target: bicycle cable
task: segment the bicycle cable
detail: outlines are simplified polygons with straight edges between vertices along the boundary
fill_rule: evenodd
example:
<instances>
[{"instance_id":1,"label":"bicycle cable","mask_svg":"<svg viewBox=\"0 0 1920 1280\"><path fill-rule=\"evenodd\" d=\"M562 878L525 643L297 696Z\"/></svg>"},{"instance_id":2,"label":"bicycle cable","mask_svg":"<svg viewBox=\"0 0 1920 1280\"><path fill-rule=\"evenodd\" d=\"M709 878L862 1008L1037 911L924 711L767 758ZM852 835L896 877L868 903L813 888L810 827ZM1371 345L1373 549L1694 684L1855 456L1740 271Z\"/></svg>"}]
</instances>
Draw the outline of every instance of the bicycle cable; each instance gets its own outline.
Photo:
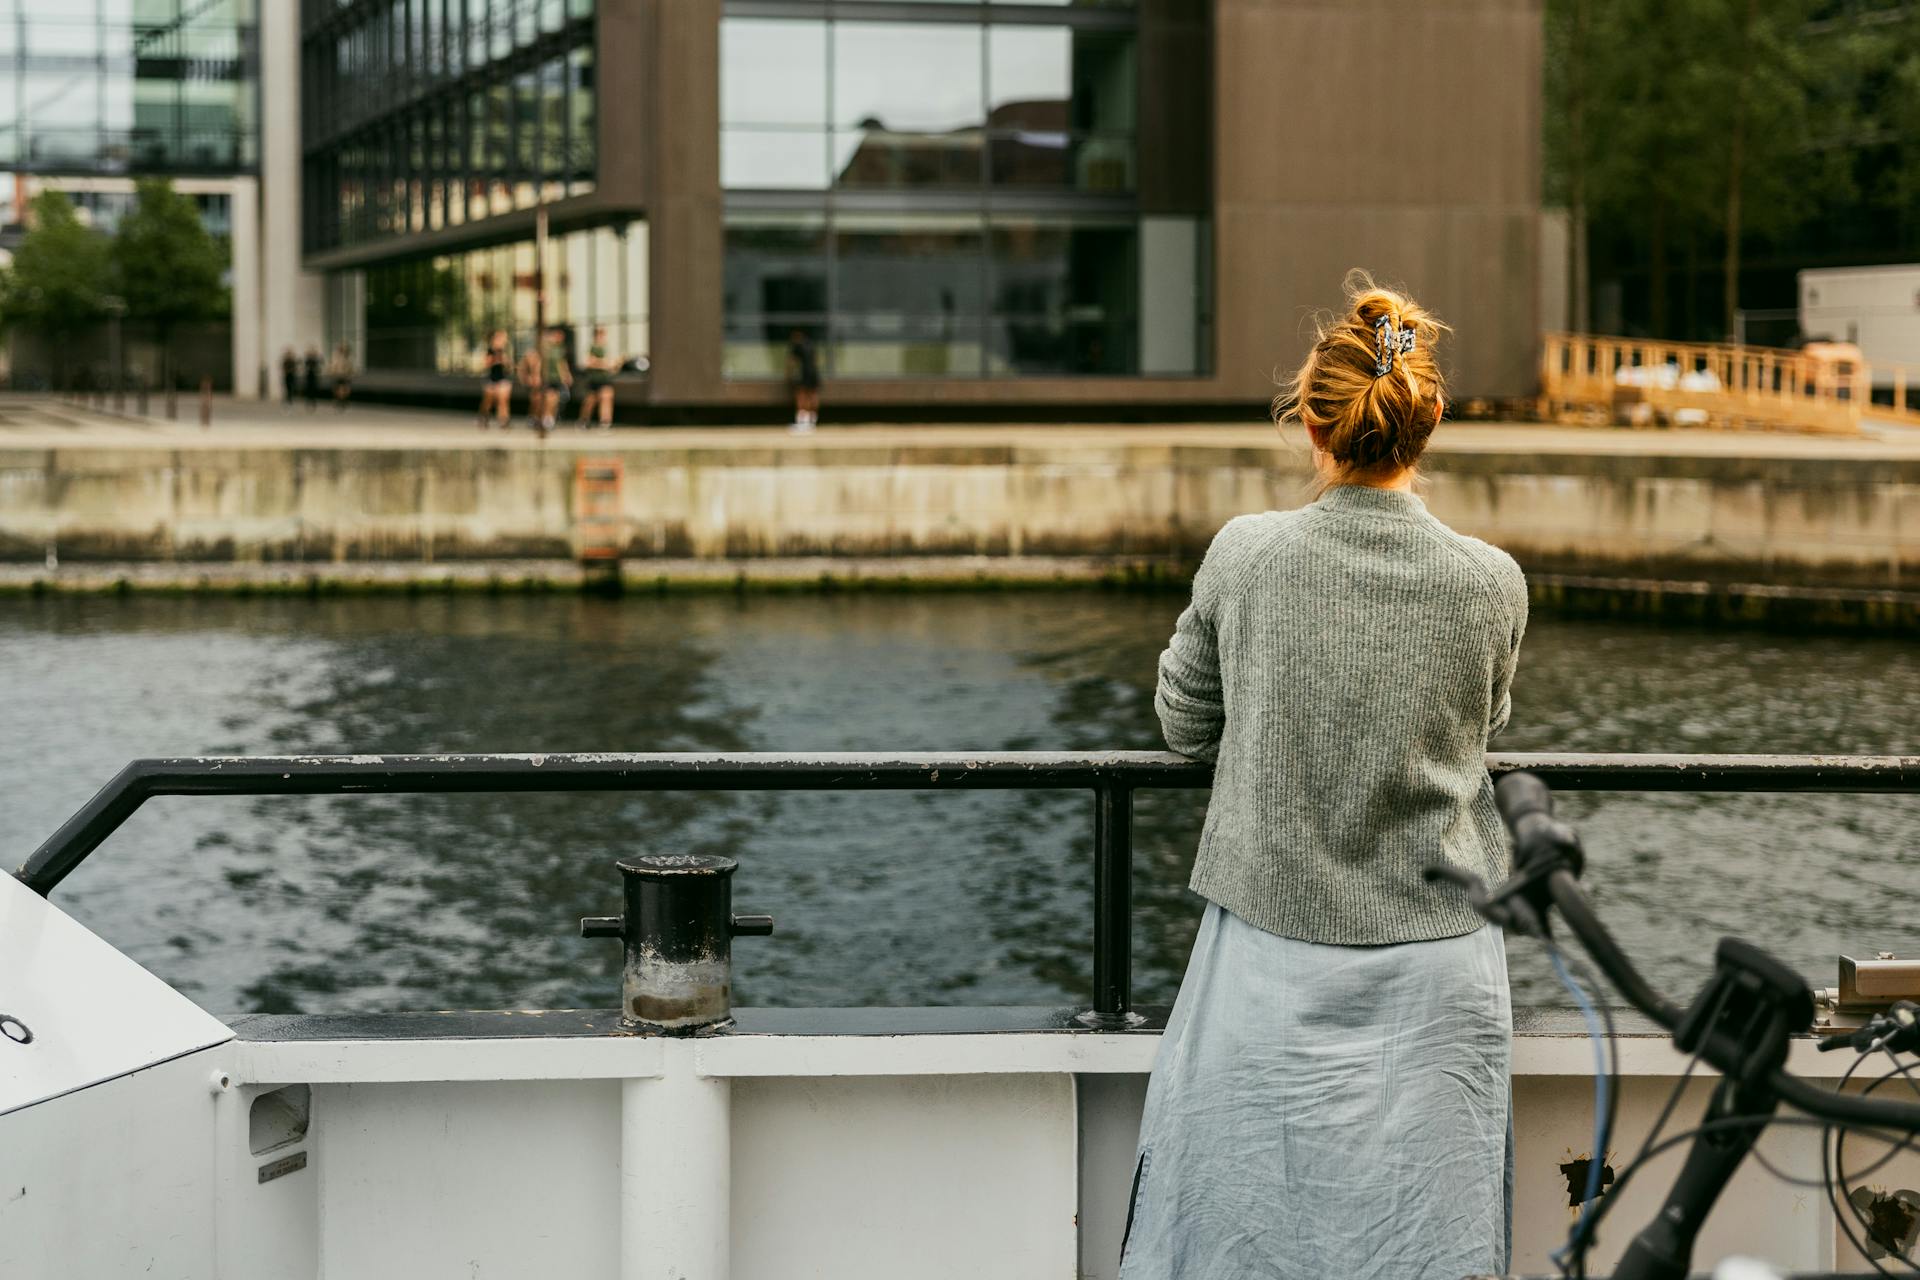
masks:
<instances>
[{"instance_id":1,"label":"bicycle cable","mask_svg":"<svg viewBox=\"0 0 1920 1280\"><path fill-rule=\"evenodd\" d=\"M1588 1166L1588 1178L1577 1221L1565 1244L1550 1254L1550 1258L1568 1280L1586 1280L1586 1255L1593 1242L1587 1219L1596 1213L1602 1198L1601 1177L1617 1111L1619 1043L1611 1007L1590 997L1569 969L1565 953L1549 939L1543 939L1557 976L1580 1007L1595 1054L1595 1134ZM1575 959L1582 979L1595 990L1599 989L1589 968Z\"/></svg>"}]
</instances>

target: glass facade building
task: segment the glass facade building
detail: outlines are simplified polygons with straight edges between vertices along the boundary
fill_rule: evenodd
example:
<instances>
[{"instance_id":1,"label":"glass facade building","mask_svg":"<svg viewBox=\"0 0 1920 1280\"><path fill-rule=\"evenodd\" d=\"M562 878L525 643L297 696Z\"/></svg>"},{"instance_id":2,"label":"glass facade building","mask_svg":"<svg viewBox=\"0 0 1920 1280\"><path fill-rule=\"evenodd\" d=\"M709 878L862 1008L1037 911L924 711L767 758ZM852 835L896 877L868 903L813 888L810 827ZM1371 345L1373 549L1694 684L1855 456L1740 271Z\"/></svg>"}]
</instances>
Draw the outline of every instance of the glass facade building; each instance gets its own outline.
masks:
<instances>
[{"instance_id":1,"label":"glass facade building","mask_svg":"<svg viewBox=\"0 0 1920 1280\"><path fill-rule=\"evenodd\" d=\"M1138 131L1143 33L1130 5L967 4L939 0L882 5L756 2L731 5L720 32L720 168L726 208L724 373L733 379L780 378L791 333L806 332L821 346L827 376L842 378L1194 375L1207 372L1209 236L1204 216L1142 217ZM1182 315L1147 315L1169 280L1178 280Z\"/></svg>"},{"instance_id":2,"label":"glass facade building","mask_svg":"<svg viewBox=\"0 0 1920 1280\"><path fill-rule=\"evenodd\" d=\"M329 310L335 315L334 336L362 352L368 369L428 371L447 376L482 373L488 339L495 330L505 331L518 351L531 342L536 326L536 254L533 242L522 241L426 257L409 257L348 273L337 273ZM566 326L577 351L586 351L595 329L604 329L609 352L626 360L647 353L647 224L635 222L555 235L548 239L544 274L547 322Z\"/></svg>"},{"instance_id":3,"label":"glass facade building","mask_svg":"<svg viewBox=\"0 0 1920 1280\"><path fill-rule=\"evenodd\" d=\"M304 244L308 254L379 239L456 227L593 190L596 161L593 0L303 0L302 124L305 152Z\"/></svg>"},{"instance_id":4,"label":"glass facade building","mask_svg":"<svg viewBox=\"0 0 1920 1280\"><path fill-rule=\"evenodd\" d=\"M712 8L657 0L301 0L303 247L309 266L326 272L329 338L351 342L370 373L432 377L470 374L496 328L523 350L538 323L568 327L580 348L598 326L621 354L651 358L649 394L661 402L722 404L760 395L751 384L782 382L792 332L814 337L825 377L838 382L1205 378L1212 366L1207 0L1090 3L1032 0L727 0ZM536 209L551 228L544 262L534 252Z\"/></svg>"},{"instance_id":5,"label":"glass facade building","mask_svg":"<svg viewBox=\"0 0 1920 1280\"><path fill-rule=\"evenodd\" d=\"M258 166L258 55L257 0L0 0L0 170L73 175L170 174L220 175L251 172Z\"/></svg>"}]
</instances>

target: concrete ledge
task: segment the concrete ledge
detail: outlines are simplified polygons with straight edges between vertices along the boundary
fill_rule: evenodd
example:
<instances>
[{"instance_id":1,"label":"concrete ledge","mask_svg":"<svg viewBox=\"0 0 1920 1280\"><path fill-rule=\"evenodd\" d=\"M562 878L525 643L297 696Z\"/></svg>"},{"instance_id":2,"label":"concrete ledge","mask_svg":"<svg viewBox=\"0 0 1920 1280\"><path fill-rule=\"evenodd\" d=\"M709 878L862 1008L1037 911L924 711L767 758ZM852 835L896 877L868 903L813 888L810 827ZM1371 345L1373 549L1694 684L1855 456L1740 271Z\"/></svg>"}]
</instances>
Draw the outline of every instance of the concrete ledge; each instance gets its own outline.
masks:
<instances>
[{"instance_id":1,"label":"concrete ledge","mask_svg":"<svg viewBox=\"0 0 1920 1280\"><path fill-rule=\"evenodd\" d=\"M764 429L562 432L543 442L524 430L478 432L470 420L388 411L279 415L207 430L145 420L104 420L67 408L19 411L0 403L0 560L30 565L134 562L284 565L292 583L379 580L356 566L388 562L482 567L432 570L452 585L567 585L579 579L540 565L568 561L587 544L612 540L637 576L690 584L737 579L929 582L1131 580L1197 561L1221 523L1244 512L1297 507L1311 498L1308 456L1266 427L886 427L828 430L804 438ZM1580 576L1710 582L1898 592L1920 582L1920 433L1876 440L1447 424L1424 465L1426 501L1443 521L1510 550L1530 571ZM619 465L619 485L604 516L584 511L578 469L587 460ZM739 567L773 560L798 562L791 571Z\"/></svg>"}]
</instances>

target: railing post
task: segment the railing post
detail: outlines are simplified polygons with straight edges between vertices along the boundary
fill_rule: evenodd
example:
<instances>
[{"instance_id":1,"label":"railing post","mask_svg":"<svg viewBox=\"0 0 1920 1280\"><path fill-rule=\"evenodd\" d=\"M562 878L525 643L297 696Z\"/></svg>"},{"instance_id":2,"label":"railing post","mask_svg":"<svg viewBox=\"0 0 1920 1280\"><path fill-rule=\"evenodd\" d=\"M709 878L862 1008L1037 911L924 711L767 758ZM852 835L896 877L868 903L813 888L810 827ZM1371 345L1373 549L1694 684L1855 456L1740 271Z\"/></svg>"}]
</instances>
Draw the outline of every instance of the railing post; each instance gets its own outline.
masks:
<instances>
[{"instance_id":1,"label":"railing post","mask_svg":"<svg viewBox=\"0 0 1920 1280\"><path fill-rule=\"evenodd\" d=\"M1094 791L1094 880L1093 1007L1083 1020L1097 1027L1121 1027L1138 1020L1131 1012L1132 815L1133 789L1125 783L1103 782Z\"/></svg>"}]
</instances>

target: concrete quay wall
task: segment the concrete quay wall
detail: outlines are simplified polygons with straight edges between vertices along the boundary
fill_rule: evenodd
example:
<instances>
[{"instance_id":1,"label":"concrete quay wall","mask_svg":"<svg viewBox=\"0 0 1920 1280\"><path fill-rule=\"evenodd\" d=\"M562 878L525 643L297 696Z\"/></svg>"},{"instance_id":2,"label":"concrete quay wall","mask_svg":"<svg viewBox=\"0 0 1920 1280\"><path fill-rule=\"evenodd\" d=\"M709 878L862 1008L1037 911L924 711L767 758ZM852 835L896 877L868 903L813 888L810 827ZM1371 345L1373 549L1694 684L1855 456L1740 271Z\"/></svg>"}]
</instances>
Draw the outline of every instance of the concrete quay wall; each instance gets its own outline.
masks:
<instances>
[{"instance_id":1,"label":"concrete quay wall","mask_svg":"<svg viewBox=\"0 0 1920 1280\"><path fill-rule=\"evenodd\" d=\"M491 444L462 432L393 446L346 442L329 448L227 440L27 447L0 442L0 561L264 563L446 562L571 558L584 537L574 469L581 458L620 460L625 556L635 560L753 560L774 557L1102 557L1190 564L1225 520L1242 512L1293 507L1310 499L1305 455L1252 434L1163 431L1036 433L1030 440L866 439L858 431L801 440L772 436L719 443L678 443L646 433ZM1920 580L1920 449L1822 454L1810 450L1629 452L1611 435L1603 449L1518 430L1455 439L1430 454L1424 493L1432 510L1451 525L1506 547L1530 569L1603 575L1909 589Z\"/></svg>"}]
</instances>

